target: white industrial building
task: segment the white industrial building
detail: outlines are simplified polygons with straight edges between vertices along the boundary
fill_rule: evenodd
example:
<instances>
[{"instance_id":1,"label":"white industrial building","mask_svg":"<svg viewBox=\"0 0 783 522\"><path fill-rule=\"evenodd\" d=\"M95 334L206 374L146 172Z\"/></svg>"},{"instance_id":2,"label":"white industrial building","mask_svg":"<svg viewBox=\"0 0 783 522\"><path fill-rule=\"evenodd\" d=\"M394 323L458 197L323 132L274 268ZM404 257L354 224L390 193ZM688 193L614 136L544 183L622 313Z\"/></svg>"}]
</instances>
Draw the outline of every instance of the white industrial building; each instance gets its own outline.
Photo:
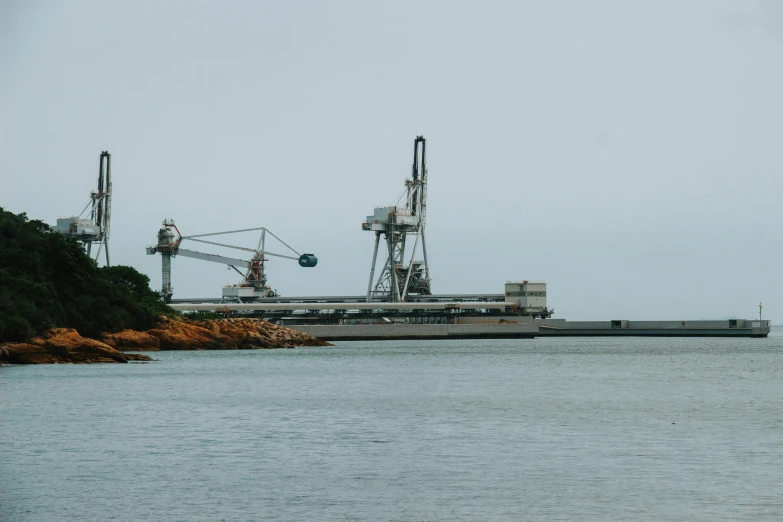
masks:
<instances>
[{"instance_id":1,"label":"white industrial building","mask_svg":"<svg viewBox=\"0 0 783 522\"><path fill-rule=\"evenodd\" d=\"M510 281L505 284L505 302L515 302L519 310L527 314L535 315L542 314L548 314L546 291L546 282L531 282L527 280L522 281Z\"/></svg>"}]
</instances>

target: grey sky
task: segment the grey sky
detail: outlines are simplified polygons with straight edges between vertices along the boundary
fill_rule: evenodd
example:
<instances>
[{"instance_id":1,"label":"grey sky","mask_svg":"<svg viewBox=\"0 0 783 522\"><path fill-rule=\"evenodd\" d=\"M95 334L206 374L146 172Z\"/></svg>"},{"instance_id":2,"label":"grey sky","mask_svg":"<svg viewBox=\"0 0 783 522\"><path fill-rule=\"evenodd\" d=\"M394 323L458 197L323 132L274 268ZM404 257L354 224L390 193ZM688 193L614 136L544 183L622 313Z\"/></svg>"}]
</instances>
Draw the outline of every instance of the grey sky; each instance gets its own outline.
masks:
<instances>
[{"instance_id":1,"label":"grey sky","mask_svg":"<svg viewBox=\"0 0 783 522\"><path fill-rule=\"evenodd\" d=\"M501 292L506 279L546 280L555 316L573 319L690 319L726 316L757 317L759 300L765 303L765 317L783 317L779 202L783 164L783 4L771 1L420 2L45 2L0 0L0 206L49 222L81 211L95 182L100 150L112 152L114 191L111 247L114 263L133 265L160 285L160 257L144 255L164 217L174 218L184 234L265 225L300 250L318 254L320 266L308 271L287 260L268 263L271 284L284 295L359 294L366 289L373 239L359 224L375 206L393 203L410 171L413 138L420 133L427 137L429 177L428 242L435 292ZM175 297L219 295L222 284L237 282L238 276L220 266L177 258L172 265Z\"/></svg>"}]
</instances>

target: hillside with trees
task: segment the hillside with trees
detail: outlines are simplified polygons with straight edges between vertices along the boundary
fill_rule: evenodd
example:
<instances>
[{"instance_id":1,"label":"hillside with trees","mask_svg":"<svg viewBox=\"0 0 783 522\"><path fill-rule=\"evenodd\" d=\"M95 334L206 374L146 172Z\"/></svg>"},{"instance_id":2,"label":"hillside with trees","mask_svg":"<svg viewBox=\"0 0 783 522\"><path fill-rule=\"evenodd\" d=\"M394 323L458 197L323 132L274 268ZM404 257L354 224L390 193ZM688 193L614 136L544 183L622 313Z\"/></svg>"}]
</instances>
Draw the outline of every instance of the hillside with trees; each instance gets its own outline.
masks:
<instances>
[{"instance_id":1,"label":"hillside with trees","mask_svg":"<svg viewBox=\"0 0 783 522\"><path fill-rule=\"evenodd\" d=\"M23 341L50 328L59 327L74 328L84 336L96 337L105 332L114 332L126 329L143 330L153 327L158 316L176 314L173 310L161 302L158 293L149 288L149 277L127 266L98 267L96 262L87 256L81 244L72 237L51 231L49 225L37 220L29 220L24 213L17 215L0 208L0 341Z\"/></svg>"}]
</instances>

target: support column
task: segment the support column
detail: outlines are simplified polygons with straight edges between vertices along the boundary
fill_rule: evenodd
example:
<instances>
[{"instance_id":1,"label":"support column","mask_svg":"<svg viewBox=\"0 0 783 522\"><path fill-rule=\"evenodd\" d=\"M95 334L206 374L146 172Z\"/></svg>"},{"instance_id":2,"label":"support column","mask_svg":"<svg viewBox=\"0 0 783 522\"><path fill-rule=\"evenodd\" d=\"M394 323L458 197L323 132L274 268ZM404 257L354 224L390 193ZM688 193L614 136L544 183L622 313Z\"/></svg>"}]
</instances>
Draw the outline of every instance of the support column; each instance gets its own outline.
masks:
<instances>
[{"instance_id":1,"label":"support column","mask_svg":"<svg viewBox=\"0 0 783 522\"><path fill-rule=\"evenodd\" d=\"M162 253L162 296L165 302L170 302L173 291L171 287L171 254L167 253Z\"/></svg>"},{"instance_id":2,"label":"support column","mask_svg":"<svg viewBox=\"0 0 783 522\"><path fill-rule=\"evenodd\" d=\"M422 226L420 232L421 236L423 253L424 261L424 277L429 281L430 278L429 271L427 252L426 245L426 239L424 226ZM431 288L430 291L431 293Z\"/></svg>"},{"instance_id":3,"label":"support column","mask_svg":"<svg viewBox=\"0 0 783 522\"><path fill-rule=\"evenodd\" d=\"M374 251L372 261L370 275L368 286L366 302L371 302L371 298L372 286L374 278L375 267L376 263L380 237L381 233L376 231L376 238L374 247Z\"/></svg>"},{"instance_id":4,"label":"support column","mask_svg":"<svg viewBox=\"0 0 783 522\"><path fill-rule=\"evenodd\" d=\"M406 299L408 286L412 271L413 263L415 256L419 240L419 234L417 234L416 239L414 243L413 249L408 267L408 272L407 272L402 292L401 301L405 301Z\"/></svg>"},{"instance_id":5,"label":"support column","mask_svg":"<svg viewBox=\"0 0 783 522\"><path fill-rule=\"evenodd\" d=\"M393 235L393 231L388 232L387 241L389 256L390 291L389 302L399 302L399 290L396 273L395 264L396 260L395 253L395 245Z\"/></svg>"}]
</instances>

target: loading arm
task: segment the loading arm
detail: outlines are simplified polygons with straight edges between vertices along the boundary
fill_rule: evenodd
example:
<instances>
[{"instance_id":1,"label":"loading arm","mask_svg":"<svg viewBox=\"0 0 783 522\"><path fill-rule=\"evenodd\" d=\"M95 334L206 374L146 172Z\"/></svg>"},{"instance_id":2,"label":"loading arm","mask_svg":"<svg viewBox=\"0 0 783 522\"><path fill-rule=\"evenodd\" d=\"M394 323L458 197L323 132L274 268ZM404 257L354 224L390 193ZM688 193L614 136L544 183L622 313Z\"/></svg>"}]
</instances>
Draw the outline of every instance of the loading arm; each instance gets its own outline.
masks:
<instances>
[{"instance_id":1,"label":"loading arm","mask_svg":"<svg viewBox=\"0 0 783 522\"><path fill-rule=\"evenodd\" d=\"M162 287L161 294L165 302L169 302L173 292L171 285L171 259L177 255L227 265L244 278L238 286L244 289L250 288L251 295L243 295L243 298L254 299L261 297L269 297L276 294L267 284L267 279L264 272L266 256L273 256L297 261L301 267L311 268L317 265L318 260L315 255L307 253L301 254L264 227L213 233L182 236L172 220L164 220L163 226L158 232L158 243L146 248L147 254L161 253L162 257ZM200 252L181 248L182 242L187 240L252 253L252 258L247 260ZM213 236L232 234L259 230L261 234L256 249L232 245L212 240ZM270 252L265 249L265 239L267 233L289 249L295 256ZM244 274L240 269L246 270Z\"/></svg>"},{"instance_id":2,"label":"loading arm","mask_svg":"<svg viewBox=\"0 0 783 522\"><path fill-rule=\"evenodd\" d=\"M178 248L175 255L187 257L213 262L220 263L231 266L247 268L251 261L233 258L212 254L208 254L189 250L181 248Z\"/></svg>"}]
</instances>

